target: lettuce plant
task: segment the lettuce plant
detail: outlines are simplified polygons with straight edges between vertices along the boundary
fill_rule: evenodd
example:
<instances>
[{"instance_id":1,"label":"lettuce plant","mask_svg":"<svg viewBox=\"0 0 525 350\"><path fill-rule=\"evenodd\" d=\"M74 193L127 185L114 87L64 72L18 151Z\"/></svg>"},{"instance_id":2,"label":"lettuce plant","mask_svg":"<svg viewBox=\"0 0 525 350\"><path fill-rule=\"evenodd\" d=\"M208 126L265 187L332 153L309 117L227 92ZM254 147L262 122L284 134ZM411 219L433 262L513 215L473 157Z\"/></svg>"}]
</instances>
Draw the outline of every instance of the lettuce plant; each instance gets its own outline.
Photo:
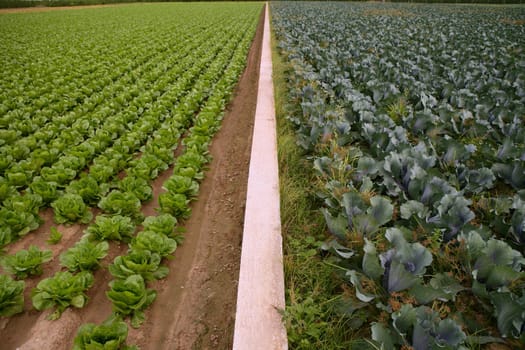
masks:
<instances>
[{"instance_id":1,"label":"lettuce plant","mask_svg":"<svg viewBox=\"0 0 525 350\"><path fill-rule=\"evenodd\" d=\"M14 237L12 236L10 227L4 226L0 226L0 252L2 248L8 244L13 240L14 240Z\"/></svg>"},{"instance_id":2,"label":"lettuce plant","mask_svg":"<svg viewBox=\"0 0 525 350\"><path fill-rule=\"evenodd\" d=\"M142 157L132 162L131 167L128 172L131 175L135 177L140 177L149 180L155 179L158 175L160 171L164 171L168 168L168 164L161 159L156 156L152 154L144 154Z\"/></svg>"},{"instance_id":3,"label":"lettuce plant","mask_svg":"<svg viewBox=\"0 0 525 350\"><path fill-rule=\"evenodd\" d=\"M32 212L20 211L12 210L5 208L0 209L0 230L5 230L6 233L9 229L11 239L9 240L12 241L18 238L25 235L29 232L36 229L40 226L40 217Z\"/></svg>"},{"instance_id":4,"label":"lettuce plant","mask_svg":"<svg viewBox=\"0 0 525 350\"><path fill-rule=\"evenodd\" d=\"M157 233L160 233L173 238L175 231L177 222L176 218L169 214L161 214L157 216L149 216L143 221L142 225L145 231L153 231Z\"/></svg>"},{"instance_id":5,"label":"lettuce plant","mask_svg":"<svg viewBox=\"0 0 525 350\"><path fill-rule=\"evenodd\" d=\"M104 183L108 182L110 178L114 175L115 171L114 171L113 167L107 164L97 163L98 164L94 164L90 167L89 174L90 177L96 180L97 183Z\"/></svg>"},{"instance_id":6,"label":"lettuce plant","mask_svg":"<svg viewBox=\"0 0 525 350\"><path fill-rule=\"evenodd\" d=\"M191 178L195 180L202 180L204 177L204 172L203 172L198 169L194 167L189 166L187 167L180 167L180 166L176 168L174 174L175 172L179 175Z\"/></svg>"},{"instance_id":7,"label":"lettuce plant","mask_svg":"<svg viewBox=\"0 0 525 350\"><path fill-rule=\"evenodd\" d=\"M72 247L60 255L60 261L62 266L68 268L68 270L73 272L78 270L83 271L92 271L98 269L100 265L100 260L106 256L110 245L105 241L97 243L91 242L87 239L83 239Z\"/></svg>"},{"instance_id":8,"label":"lettuce plant","mask_svg":"<svg viewBox=\"0 0 525 350\"><path fill-rule=\"evenodd\" d=\"M72 181L66 188L66 192L70 193L74 193L80 195L85 203L91 206L96 205L100 200L109 190L109 185L106 183L98 183L96 179L92 176L87 175L77 180Z\"/></svg>"},{"instance_id":9,"label":"lettuce plant","mask_svg":"<svg viewBox=\"0 0 525 350\"><path fill-rule=\"evenodd\" d=\"M113 310L117 315L131 316L131 324L134 328L138 328L145 320L145 316L143 310L149 306L156 298L156 291L149 289L147 289L142 275L134 274L123 280L115 280L110 283L110 290L106 294L113 304Z\"/></svg>"},{"instance_id":10,"label":"lettuce plant","mask_svg":"<svg viewBox=\"0 0 525 350\"><path fill-rule=\"evenodd\" d=\"M117 279L125 279L129 276L135 274L141 275L145 281L151 281L155 279L161 279L167 276L169 269L165 266L161 266L161 256L148 250L132 250L126 255L115 257L113 264L108 266L109 272Z\"/></svg>"},{"instance_id":11,"label":"lettuce plant","mask_svg":"<svg viewBox=\"0 0 525 350\"><path fill-rule=\"evenodd\" d=\"M58 184L55 182L46 181L39 178L34 180L29 186L31 192L40 196L41 196L42 200L45 205L49 204L55 200L59 197L61 193L58 189Z\"/></svg>"},{"instance_id":12,"label":"lettuce plant","mask_svg":"<svg viewBox=\"0 0 525 350\"><path fill-rule=\"evenodd\" d=\"M83 271L75 275L68 272L62 272L58 271L54 276L44 279L38 283L37 287L33 289L31 293L33 306L39 311L55 307L57 308L48 318L54 320L60 318L62 312L71 305L77 308L82 308L88 301L85 291L93 285L94 278L91 272L87 271Z\"/></svg>"},{"instance_id":13,"label":"lettuce plant","mask_svg":"<svg viewBox=\"0 0 525 350\"><path fill-rule=\"evenodd\" d=\"M9 184L15 187L22 187L26 186L31 182L32 178L32 172L24 170L21 166L15 163L12 167L5 172L5 176Z\"/></svg>"},{"instance_id":14,"label":"lettuce plant","mask_svg":"<svg viewBox=\"0 0 525 350\"><path fill-rule=\"evenodd\" d=\"M33 213L34 215L38 215L39 210L43 205L42 197L40 195L31 193L26 193L22 195L16 195L9 198L4 201L3 204L5 208L17 212L24 212Z\"/></svg>"},{"instance_id":15,"label":"lettuce plant","mask_svg":"<svg viewBox=\"0 0 525 350\"><path fill-rule=\"evenodd\" d=\"M173 175L163 184L163 188L172 194L182 194L189 198L194 197L198 193L199 187L198 183L189 177L178 175Z\"/></svg>"},{"instance_id":16,"label":"lettuce plant","mask_svg":"<svg viewBox=\"0 0 525 350\"><path fill-rule=\"evenodd\" d=\"M5 178L0 176L0 202L2 202L6 199L16 194L17 193L16 188L9 183Z\"/></svg>"},{"instance_id":17,"label":"lettuce plant","mask_svg":"<svg viewBox=\"0 0 525 350\"><path fill-rule=\"evenodd\" d=\"M1 261L2 267L8 272L15 275L18 279L24 279L30 276L38 276L42 274L42 264L51 260L52 258L52 252L48 250L42 251L37 246L31 245L28 250L21 250L14 254L3 257Z\"/></svg>"},{"instance_id":18,"label":"lettuce plant","mask_svg":"<svg viewBox=\"0 0 525 350\"><path fill-rule=\"evenodd\" d=\"M159 194L158 200L161 212L169 214L177 218L187 219L191 213L191 209L189 206L189 199L185 195L174 193L167 192Z\"/></svg>"},{"instance_id":19,"label":"lettuce plant","mask_svg":"<svg viewBox=\"0 0 525 350\"><path fill-rule=\"evenodd\" d=\"M53 202L52 201L51 206L54 210L54 219L57 224L66 223L71 223L80 222L85 224L91 221L92 218L92 214L90 210L86 205L83 200L81 196L76 194L71 193L67 193Z\"/></svg>"},{"instance_id":20,"label":"lettuce plant","mask_svg":"<svg viewBox=\"0 0 525 350\"><path fill-rule=\"evenodd\" d=\"M73 343L73 350L94 350L98 349L103 350L138 350L137 346L127 346L125 343L128 333L128 327L126 323L120 320L111 319L99 325L92 323L83 324L79 329Z\"/></svg>"},{"instance_id":21,"label":"lettuce plant","mask_svg":"<svg viewBox=\"0 0 525 350\"><path fill-rule=\"evenodd\" d=\"M18 313L22 312L24 308L24 297L23 293L24 291L25 285L24 281L15 281L10 277L6 275L0 275L0 316L4 317L8 317Z\"/></svg>"},{"instance_id":22,"label":"lettuce plant","mask_svg":"<svg viewBox=\"0 0 525 350\"><path fill-rule=\"evenodd\" d=\"M10 153L2 148L1 150L0 157L0 174L4 175L6 170L12 165L14 159ZM4 180L6 180L5 177ZM5 182L8 183L8 181Z\"/></svg>"},{"instance_id":23,"label":"lettuce plant","mask_svg":"<svg viewBox=\"0 0 525 350\"><path fill-rule=\"evenodd\" d=\"M135 229L135 225L129 217L120 215L109 216L99 215L95 218L95 222L88 227L85 232L89 240L117 240L125 242L129 242L133 236Z\"/></svg>"},{"instance_id":24,"label":"lettuce plant","mask_svg":"<svg viewBox=\"0 0 525 350\"><path fill-rule=\"evenodd\" d=\"M46 167L42 168L41 172L41 176L43 180L50 182L55 182L61 186L65 186L68 182L74 179L77 174L75 170L62 166L54 166L52 167Z\"/></svg>"},{"instance_id":25,"label":"lettuce plant","mask_svg":"<svg viewBox=\"0 0 525 350\"><path fill-rule=\"evenodd\" d=\"M177 161L174 167L174 174L177 173L179 169L187 168L191 168L195 169L196 173L198 173L203 170L204 165L210 160L198 150L194 148L188 148L184 154L177 158Z\"/></svg>"},{"instance_id":26,"label":"lettuce plant","mask_svg":"<svg viewBox=\"0 0 525 350\"><path fill-rule=\"evenodd\" d=\"M144 202L150 200L153 196L153 192L152 188L147 180L143 178L139 177L132 176L128 176L118 182L118 186L121 191L133 193L140 201Z\"/></svg>"},{"instance_id":27,"label":"lettuce plant","mask_svg":"<svg viewBox=\"0 0 525 350\"><path fill-rule=\"evenodd\" d=\"M164 146L158 142L151 142L149 143L148 143L143 147L141 149L142 152L150 154L155 156L163 161L168 164L172 163L174 158L173 155L173 149Z\"/></svg>"},{"instance_id":28,"label":"lettuce plant","mask_svg":"<svg viewBox=\"0 0 525 350\"><path fill-rule=\"evenodd\" d=\"M136 237L131 241L130 246L131 250L147 250L160 255L161 257L165 257L174 252L177 246L176 241L162 234L157 233L152 231L143 231L138 233Z\"/></svg>"},{"instance_id":29,"label":"lettuce plant","mask_svg":"<svg viewBox=\"0 0 525 350\"><path fill-rule=\"evenodd\" d=\"M98 207L108 214L116 214L130 217L134 219L142 219L141 206L141 202L133 193L129 192L123 192L116 190L112 190L106 197L102 198L98 204Z\"/></svg>"}]
</instances>

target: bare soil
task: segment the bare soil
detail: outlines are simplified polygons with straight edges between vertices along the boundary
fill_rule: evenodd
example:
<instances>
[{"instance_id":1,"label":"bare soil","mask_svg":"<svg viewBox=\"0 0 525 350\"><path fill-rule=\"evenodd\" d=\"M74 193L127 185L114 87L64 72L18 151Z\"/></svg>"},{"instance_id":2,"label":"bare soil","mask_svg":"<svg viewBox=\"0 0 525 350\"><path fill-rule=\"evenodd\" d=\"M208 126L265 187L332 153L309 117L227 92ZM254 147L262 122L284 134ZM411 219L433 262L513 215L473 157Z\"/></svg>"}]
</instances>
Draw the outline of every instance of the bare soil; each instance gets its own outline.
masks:
<instances>
[{"instance_id":1,"label":"bare soil","mask_svg":"<svg viewBox=\"0 0 525 350\"><path fill-rule=\"evenodd\" d=\"M186 230L184 243L177 249L172 260L167 263L171 271L166 279L148 284L158 292L156 300L146 311L146 322L138 329L129 328L128 343L139 345L142 350L181 349L228 349L232 346L246 194L253 125L257 96L257 89L264 15L263 10L256 35L249 53L246 70L241 77L232 102L228 105L221 129L214 138L210 151L213 157L200 188L199 196L192 206L192 216L184 225ZM0 319L0 349L6 350L15 349L70 349L78 327L85 322L102 323L111 313L111 304L105 294L108 283L112 278L107 269L103 268L95 272L95 283L88 293L90 300L87 306L82 309L67 308L59 320L51 321L45 319L52 311L39 312L32 308L30 291L43 278L51 276L60 269L58 256L80 239L86 225L57 226L63 237L59 245L46 244L52 223L52 210L48 209L40 214L45 221L41 227L9 247L8 254L33 245L52 250L55 259L44 265L44 275L26 280L25 299L25 311L8 319ZM170 168L153 182L155 198L143 206L143 212L147 215L153 215L162 184L171 174ZM102 266L107 267L116 256L125 254L128 245L111 242L109 255L103 261Z\"/></svg>"}]
</instances>

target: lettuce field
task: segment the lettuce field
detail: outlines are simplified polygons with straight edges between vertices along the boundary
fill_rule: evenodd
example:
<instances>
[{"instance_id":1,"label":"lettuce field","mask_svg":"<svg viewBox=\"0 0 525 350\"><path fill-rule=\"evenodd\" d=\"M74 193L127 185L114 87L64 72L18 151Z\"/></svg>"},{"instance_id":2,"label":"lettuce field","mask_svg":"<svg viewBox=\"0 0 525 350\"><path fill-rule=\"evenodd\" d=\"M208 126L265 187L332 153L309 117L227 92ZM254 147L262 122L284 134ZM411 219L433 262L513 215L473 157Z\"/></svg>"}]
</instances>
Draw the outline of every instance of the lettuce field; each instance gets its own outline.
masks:
<instances>
[{"instance_id":1,"label":"lettuce field","mask_svg":"<svg viewBox=\"0 0 525 350\"><path fill-rule=\"evenodd\" d=\"M109 7L70 11L0 14L0 162L0 246L3 250L0 284L0 337L5 346L21 346L26 339L13 339L12 330L21 319L42 316L57 323L69 308L98 308L89 301L88 294L103 269L109 270L113 281L101 287L111 305L110 310L100 310L110 317L102 323L86 323L66 337L66 346L76 349L124 349L129 324L136 329L144 322L146 308L156 300L157 291L149 286L153 281L165 278L169 272L165 263L183 239L178 222L191 216L190 202L197 197L209 158L208 147L221 122L225 108L245 67L247 55L256 31L262 4L237 4L175 4ZM162 194L154 193L152 183L163 174ZM70 236L71 227L81 227L82 235ZM109 264L101 261L112 252L115 256ZM143 211L143 205L150 202L155 211ZM64 249L54 248L63 239Z\"/></svg>"},{"instance_id":2,"label":"lettuce field","mask_svg":"<svg viewBox=\"0 0 525 350\"><path fill-rule=\"evenodd\" d=\"M340 280L337 311L346 321L347 336L365 339L357 348L384 349L516 349L525 347L525 133L525 8L488 6L272 2L272 19L278 48L288 66L289 120L295 127L299 144L315 170L317 180L311 189L325 220L330 237L321 247L326 263L334 267L334 277ZM315 348L317 333L304 331L300 337L289 339L291 348Z\"/></svg>"}]
</instances>

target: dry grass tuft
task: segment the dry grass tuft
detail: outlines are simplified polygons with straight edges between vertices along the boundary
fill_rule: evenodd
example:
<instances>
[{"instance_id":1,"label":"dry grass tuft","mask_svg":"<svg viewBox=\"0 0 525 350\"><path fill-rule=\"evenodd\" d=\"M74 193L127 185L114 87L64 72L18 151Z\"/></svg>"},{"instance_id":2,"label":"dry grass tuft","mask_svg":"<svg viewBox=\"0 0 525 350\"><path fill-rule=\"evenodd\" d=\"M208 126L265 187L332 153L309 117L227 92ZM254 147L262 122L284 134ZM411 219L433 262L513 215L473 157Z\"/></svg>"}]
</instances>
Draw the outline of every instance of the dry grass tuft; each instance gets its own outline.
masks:
<instances>
[{"instance_id":1,"label":"dry grass tuft","mask_svg":"<svg viewBox=\"0 0 525 350\"><path fill-rule=\"evenodd\" d=\"M525 20L519 19L521 20L515 20L507 18L505 18L501 20L501 22L506 24L521 25L525 25Z\"/></svg>"}]
</instances>

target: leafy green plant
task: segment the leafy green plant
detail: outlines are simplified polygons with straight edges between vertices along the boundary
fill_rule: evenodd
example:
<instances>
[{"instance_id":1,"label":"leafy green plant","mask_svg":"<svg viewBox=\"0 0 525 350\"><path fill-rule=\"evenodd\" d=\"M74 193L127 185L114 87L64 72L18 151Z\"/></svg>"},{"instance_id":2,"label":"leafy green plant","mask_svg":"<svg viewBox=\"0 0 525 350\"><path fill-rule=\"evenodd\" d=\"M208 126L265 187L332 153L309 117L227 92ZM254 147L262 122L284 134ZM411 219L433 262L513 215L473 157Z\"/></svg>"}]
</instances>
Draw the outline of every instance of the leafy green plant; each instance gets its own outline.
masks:
<instances>
[{"instance_id":1,"label":"leafy green plant","mask_svg":"<svg viewBox=\"0 0 525 350\"><path fill-rule=\"evenodd\" d=\"M166 192L159 195L158 200L160 207L160 211L171 215L177 218L186 219L190 216L191 212L191 208L189 206L189 200L185 195L181 194Z\"/></svg>"},{"instance_id":2,"label":"leafy green plant","mask_svg":"<svg viewBox=\"0 0 525 350\"><path fill-rule=\"evenodd\" d=\"M64 235L60 232L58 230L56 227L51 227L50 229L50 233L49 237L46 242L49 244L53 245L56 244L60 242L63 236Z\"/></svg>"},{"instance_id":3,"label":"leafy green plant","mask_svg":"<svg viewBox=\"0 0 525 350\"><path fill-rule=\"evenodd\" d=\"M74 193L80 195L85 203L91 206L95 206L100 200L109 190L109 185L106 183L98 183L96 179L92 176L85 176L77 180L71 182L66 188L66 192L70 193Z\"/></svg>"},{"instance_id":4,"label":"leafy green plant","mask_svg":"<svg viewBox=\"0 0 525 350\"><path fill-rule=\"evenodd\" d=\"M100 260L106 256L108 252L109 246L108 242L104 241L98 243L92 242L86 239L83 239L65 252L60 255L60 261L62 266L68 268L68 270L73 272L78 270L83 271L92 271L98 269L100 266Z\"/></svg>"},{"instance_id":5,"label":"leafy green plant","mask_svg":"<svg viewBox=\"0 0 525 350\"><path fill-rule=\"evenodd\" d=\"M12 167L5 172L5 176L9 184L10 185L18 188L26 186L31 182L32 178L32 172L24 170L20 165L15 163ZM21 158L25 158L25 155L22 155Z\"/></svg>"},{"instance_id":6,"label":"leafy green plant","mask_svg":"<svg viewBox=\"0 0 525 350\"><path fill-rule=\"evenodd\" d=\"M128 277L124 280L115 280L110 283L110 290L106 293L108 297L113 303L113 311L118 314L131 317L131 324L134 328L138 328L145 320L145 316L143 310L149 306L156 298L156 291L149 289L147 289L144 280L141 275L134 274Z\"/></svg>"},{"instance_id":7,"label":"leafy green plant","mask_svg":"<svg viewBox=\"0 0 525 350\"><path fill-rule=\"evenodd\" d=\"M174 252L177 246L177 242L173 239L161 234L151 231L143 231L138 233L136 237L131 241L130 246L131 250L146 250L158 254L162 257L165 257Z\"/></svg>"},{"instance_id":8,"label":"leafy green plant","mask_svg":"<svg viewBox=\"0 0 525 350\"><path fill-rule=\"evenodd\" d=\"M118 182L118 187L121 191L133 193L139 200L143 202L151 199L153 195L153 190L149 183L146 179L139 177L132 176L128 176Z\"/></svg>"},{"instance_id":9,"label":"leafy green plant","mask_svg":"<svg viewBox=\"0 0 525 350\"><path fill-rule=\"evenodd\" d=\"M29 187L32 193L39 195L42 199L44 204L48 204L52 202L58 198L62 194L58 189L58 184L54 182L50 182L40 179L36 179L31 183Z\"/></svg>"},{"instance_id":10,"label":"leafy green plant","mask_svg":"<svg viewBox=\"0 0 525 350\"><path fill-rule=\"evenodd\" d=\"M54 211L54 218L55 222L59 224L64 223L72 223L77 222L86 223L90 222L93 216L90 210L86 205L83 200L81 196L76 194L71 193L67 193L50 204Z\"/></svg>"},{"instance_id":11,"label":"leafy green plant","mask_svg":"<svg viewBox=\"0 0 525 350\"><path fill-rule=\"evenodd\" d=\"M297 349L306 349L311 348L313 344L319 343L325 333L328 326L327 322L321 321L325 316L321 307L310 298L285 309L284 319L289 329L287 334L290 345ZM295 320L300 320L300 323L295 324L292 328L291 323Z\"/></svg>"},{"instance_id":12,"label":"leafy green plant","mask_svg":"<svg viewBox=\"0 0 525 350\"><path fill-rule=\"evenodd\" d=\"M434 348L456 349L465 342L466 336L459 325L453 320L449 318L441 319L439 314L435 311L428 307L422 306L415 308L411 304L406 304L398 311L392 314L393 324L393 328L380 323L374 323L371 328L372 330L372 339L376 341L378 345L385 349L395 349L402 345L407 346L413 346L414 350Z\"/></svg>"},{"instance_id":13,"label":"leafy green plant","mask_svg":"<svg viewBox=\"0 0 525 350\"><path fill-rule=\"evenodd\" d=\"M129 276L135 274L141 275L145 281L150 281L166 277L169 271L168 267L160 265L162 259L160 255L147 250L132 250L126 255L115 257L113 264L108 266L109 272L117 279L125 279Z\"/></svg>"},{"instance_id":14,"label":"leafy green plant","mask_svg":"<svg viewBox=\"0 0 525 350\"><path fill-rule=\"evenodd\" d=\"M39 311L55 307L57 308L53 313L48 316L51 321L60 318L61 314L67 307L72 306L78 308L84 307L88 300L85 291L93 285L94 278L91 272L87 271L83 271L75 275L68 272L62 272L58 271L54 276L44 279L38 283L37 287L33 289L31 293L33 306Z\"/></svg>"},{"instance_id":15,"label":"leafy green plant","mask_svg":"<svg viewBox=\"0 0 525 350\"><path fill-rule=\"evenodd\" d=\"M198 179L200 173L203 169L204 165L210 160L198 150L193 148L189 148L184 154L177 158L177 162L174 168L174 174L179 173L179 169L183 169L190 168L194 169L195 172L193 178ZM186 173L189 170L185 170Z\"/></svg>"},{"instance_id":16,"label":"leafy green plant","mask_svg":"<svg viewBox=\"0 0 525 350\"><path fill-rule=\"evenodd\" d=\"M99 325L92 323L83 324L79 329L73 343L73 350L94 350L98 349L111 350L138 350L137 346L128 346L125 344L128 333L128 327L126 323L120 320L109 320Z\"/></svg>"},{"instance_id":17,"label":"leafy green plant","mask_svg":"<svg viewBox=\"0 0 525 350\"><path fill-rule=\"evenodd\" d=\"M10 233L10 240L8 241L13 241L20 237L25 235L31 231L37 229L40 225L41 220L39 216L31 212L12 210L8 209L4 207L5 208L0 209L0 227L3 227L5 231Z\"/></svg>"},{"instance_id":18,"label":"leafy green plant","mask_svg":"<svg viewBox=\"0 0 525 350\"><path fill-rule=\"evenodd\" d=\"M11 230L9 227L5 226L0 226L0 251L1 253L1 249L8 244L15 238L13 236L12 238Z\"/></svg>"},{"instance_id":19,"label":"leafy green plant","mask_svg":"<svg viewBox=\"0 0 525 350\"><path fill-rule=\"evenodd\" d=\"M136 220L142 219L141 206L141 202L133 193L129 192L123 192L116 190L112 190L106 197L102 198L98 204L98 207L108 214L115 214L119 215L128 216Z\"/></svg>"},{"instance_id":20,"label":"leafy green plant","mask_svg":"<svg viewBox=\"0 0 525 350\"><path fill-rule=\"evenodd\" d=\"M62 165L56 165L58 166L46 167L42 168L41 175L42 179L48 182L52 182L56 183L62 187L70 181L74 179L77 174L75 170L69 168Z\"/></svg>"},{"instance_id":21,"label":"leafy green plant","mask_svg":"<svg viewBox=\"0 0 525 350\"><path fill-rule=\"evenodd\" d=\"M42 274L42 264L51 260L52 258L52 252L48 250L42 251L36 246L32 245L26 250L20 250L13 255L9 255L2 258L1 263L3 268L8 272L20 279L24 279L30 276L38 276Z\"/></svg>"},{"instance_id":22,"label":"leafy green plant","mask_svg":"<svg viewBox=\"0 0 525 350\"><path fill-rule=\"evenodd\" d=\"M24 212L33 213L34 215L38 215L39 210L43 205L42 197L40 195L32 193L24 193L26 194L12 196L4 201L3 204L6 209L18 212Z\"/></svg>"},{"instance_id":23,"label":"leafy green plant","mask_svg":"<svg viewBox=\"0 0 525 350\"><path fill-rule=\"evenodd\" d=\"M15 281L10 277L6 275L0 275L0 316L4 317L8 317L18 313L22 312L24 308L24 297L23 293L25 286L24 281Z\"/></svg>"},{"instance_id":24,"label":"leafy green plant","mask_svg":"<svg viewBox=\"0 0 525 350\"><path fill-rule=\"evenodd\" d=\"M491 301L494 307L494 316L496 316L498 328L504 337L509 337L521 338L522 341L525 340L523 330L525 326L525 294L519 297L512 293L492 293L491 297Z\"/></svg>"},{"instance_id":25,"label":"leafy green plant","mask_svg":"<svg viewBox=\"0 0 525 350\"><path fill-rule=\"evenodd\" d=\"M190 177L183 176L179 175L173 175L163 184L163 188L172 194L182 194L189 198L193 197L198 193L199 187L198 183Z\"/></svg>"},{"instance_id":26,"label":"leafy green plant","mask_svg":"<svg viewBox=\"0 0 525 350\"><path fill-rule=\"evenodd\" d=\"M16 188L9 183L4 177L0 176L0 202L2 202L6 199L16 194L17 193Z\"/></svg>"},{"instance_id":27,"label":"leafy green plant","mask_svg":"<svg viewBox=\"0 0 525 350\"><path fill-rule=\"evenodd\" d=\"M125 242L129 242L133 236L135 229L135 225L129 217L120 215L109 216L99 215L95 218L95 222L88 227L85 232L87 236L90 240L116 240Z\"/></svg>"},{"instance_id":28,"label":"leafy green plant","mask_svg":"<svg viewBox=\"0 0 525 350\"><path fill-rule=\"evenodd\" d=\"M171 238L175 238L177 221L176 218L169 214L161 214L157 216L150 216L146 217L142 224L145 231L153 231L157 233L163 234Z\"/></svg>"}]
</instances>

